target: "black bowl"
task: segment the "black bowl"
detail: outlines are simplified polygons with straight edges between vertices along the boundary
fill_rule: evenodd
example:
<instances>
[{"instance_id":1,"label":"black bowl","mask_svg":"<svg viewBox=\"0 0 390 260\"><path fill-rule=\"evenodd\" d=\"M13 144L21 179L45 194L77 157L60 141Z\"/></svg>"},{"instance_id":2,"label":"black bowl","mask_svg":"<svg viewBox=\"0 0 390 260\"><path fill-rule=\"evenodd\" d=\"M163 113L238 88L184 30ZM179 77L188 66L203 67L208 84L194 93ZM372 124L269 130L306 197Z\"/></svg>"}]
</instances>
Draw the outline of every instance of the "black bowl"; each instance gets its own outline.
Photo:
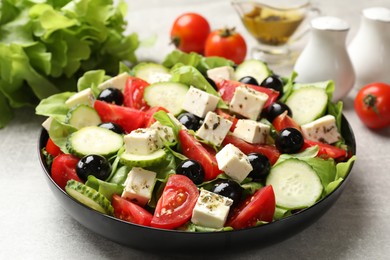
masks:
<instances>
[{"instance_id":1,"label":"black bowl","mask_svg":"<svg viewBox=\"0 0 390 260\"><path fill-rule=\"evenodd\" d=\"M48 185L62 207L76 220L87 228L100 235L118 243L134 248L151 251L178 251L197 252L201 248L203 253L208 250L213 251L224 249L223 251L253 246L257 248L263 247L280 242L302 231L316 221L334 204L341 194L346 185L351 174L349 173L343 182L330 194L312 206L295 214L280 220L265 225L234 231L197 233L180 231L165 230L147 227L129 223L100 213L85 206L66 194L52 179L41 150L46 144L48 137L47 132L43 129L40 134L39 145L40 162L43 168ZM353 131L343 115L342 122L342 134L353 155L356 153L356 143Z\"/></svg>"}]
</instances>

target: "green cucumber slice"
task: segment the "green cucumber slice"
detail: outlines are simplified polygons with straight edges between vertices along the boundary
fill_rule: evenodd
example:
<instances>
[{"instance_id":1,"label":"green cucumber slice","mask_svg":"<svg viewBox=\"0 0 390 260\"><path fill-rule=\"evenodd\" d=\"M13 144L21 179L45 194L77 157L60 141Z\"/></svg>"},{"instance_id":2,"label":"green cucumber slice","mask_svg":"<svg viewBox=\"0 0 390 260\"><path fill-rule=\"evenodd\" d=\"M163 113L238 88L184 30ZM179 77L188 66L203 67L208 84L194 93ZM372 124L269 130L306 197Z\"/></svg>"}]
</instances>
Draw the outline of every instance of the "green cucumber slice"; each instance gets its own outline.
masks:
<instances>
[{"instance_id":1,"label":"green cucumber slice","mask_svg":"<svg viewBox=\"0 0 390 260\"><path fill-rule=\"evenodd\" d=\"M170 79L171 75L168 68L167 68L162 65L157 63L147 62L143 62L138 64L133 68L134 74L135 77L140 78L151 84L152 83L154 83L162 81L167 81Z\"/></svg>"},{"instance_id":2,"label":"green cucumber slice","mask_svg":"<svg viewBox=\"0 0 390 260\"><path fill-rule=\"evenodd\" d=\"M71 125L75 127L76 129L80 129L87 126L95 126L101 123L101 120L99 115L96 111L96 110L91 107L87 105L82 104L77 106L69 111L67 115L66 122Z\"/></svg>"},{"instance_id":3,"label":"green cucumber slice","mask_svg":"<svg viewBox=\"0 0 390 260\"><path fill-rule=\"evenodd\" d=\"M72 197L81 203L88 207L104 214L113 215L114 210L109 200L103 195L94 189L74 180L69 180L65 188L66 192Z\"/></svg>"},{"instance_id":4,"label":"green cucumber slice","mask_svg":"<svg viewBox=\"0 0 390 260\"><path fill-rule=\"evenodd\" d=\"M321 196L323 189L319 176L310 165L303 161L292 158L293 159L288 159L278 164L272 168L266 180L266 185L272 185L275 193L276 201L277 206L287 209L300 209L308 207L314 204Z\"/></svg>"},{"instance_id":5,"label":"green cucumber slice","mask_svg":"<svg viewBox=\"0 0 390 260\"><path fill-rule=\"evenodd\" d=\"M159 149L152 153L147 155L141 155L129 153L122 153L120 156L120 162L125 165L131 167L148 167L153 166L162 162L165 158L167 154L166 153L163 149Z\"/></svg>"},{"instance_id":6,"label":"green cucumber slice","mask_svg":"<svg viewBox=\"0 0 390 260\"><path fill-rule=\"evenodd\" d=\"M256 79L259 84L261 84L265 78L266 78L272 74L272 73L267 64L259 60L256 60L252 59L250 60L246 60L239 65L237 67L235 71L235 76L237 80L239 80L244 77L246 76L250 76Z\"/></svg>"},{"instance_id":7,"label":"green cucumber slice","mask_svg":"<svg viewBox=\"0 0 390 260\"><path fill-rule=\"evenodd\" d=\"M144 98L148 105L152 107L155 106L160 106L165 108L174 115L178 115L182 110L182 103L189 88L188 86L180 83L172 82L161 82L152 84L145 88L144 93Z\"/></svg>"},{"instance_id":8,"label":"green cucumber slice","mask_svg":"<svg viewBox=\"0 0 390 260\"><path fill-rule=\"evenodd\" d=\"M291 109L293 118L299 125L302 125L313 121L319 118L325 114L327 108L328 100L328 96L325 89L320 88L312 86L308 86L306 87L302 87L294 91L288 98L286 102L287 106Z\"/></svg>"},{"instance_id":9,"label":"green cucumber slice","mask_svg":"<svg viewBox=\"0 0 390 260\"><path fill-rule=\"evenodd\" d=\"M91 154L98 154L103 156L108 157L116 153L123 145L123 136L112 131L101 127L95 126L88 126L90 127L85 127L75 132L70 135L67 141L66 146L69 152L79 157L82 157Z\"/></svg>"}]
</instances>

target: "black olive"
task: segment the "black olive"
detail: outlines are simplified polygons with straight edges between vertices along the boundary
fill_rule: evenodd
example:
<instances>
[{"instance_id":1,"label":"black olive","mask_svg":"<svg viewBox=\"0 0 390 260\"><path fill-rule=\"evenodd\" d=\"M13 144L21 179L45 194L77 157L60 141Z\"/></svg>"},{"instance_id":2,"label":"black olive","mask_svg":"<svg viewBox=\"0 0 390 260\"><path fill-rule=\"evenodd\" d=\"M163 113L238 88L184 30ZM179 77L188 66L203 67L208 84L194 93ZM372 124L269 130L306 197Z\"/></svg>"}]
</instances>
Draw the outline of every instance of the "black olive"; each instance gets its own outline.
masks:
<instances>
[{"instance_id":1,"label":"black olive","mask_svg":"<svg viewBox=\"0 0 390 260\"><path fill-rule=\"evenodd\" d=\"M273 89L279 92L279 98L283 96L283 89L284 85L282 80L279 77L275 75L271 75L264 79L260 86Z\"/></svg>"},{"instance_id":2,"label":"black olive","mask_svg":"<svg viewBox=\"0 0 390 260\"><path fill-rule=\"evenodd\" d=\"M298 130L294 128L286 128L282 130L278 133L278 134L275 141L276 148L282 153L289 154L296 153L300 151L304 143L304 139L301 132Z\"/></svg>"},{"instance_id":3,"label":"black olive","mask_svg":"<svg viewBox=\"0 0 390 260\"><path fill-rule=\"evenodd\" d=\"M120 89L114 88L107 88L100 92L100 93L97 98L99 100L109 103L118 105L122 105L124 100L124 96Z\"/></svg>"},{"instance_id":4,"label":"black olive","mask_svg":"<svg viewBox=\"0 0 390 260\"><path fill-rule=\"evenodd\" d=\"M111 167L107 159L104 157L100 155L95 154L91 154L91 155L84 156L84 157L80 159L76 166L76 172L79 178L84 181L87 181L89 175L92 175L101 180L106 180L109 176L111 172Z\"/></svg>"},{"instance_id":5,"label":"black olive","mask_svg":"<svg viewBox=\"0 0 390 260\"><path fill-rule=\"evenodd\" d=\"M232 180L228 179L220 179L215 182L215 183L211 190L211 191L215 193L229 198L233 200L233 205L237 205L241 199L242 195L242 187L236 182Z\"/></svg>"},{"instance_id":6,"label":"black olive","mask_svg":"<svg viewBox=\"0 0 390 260\"><path fill-rule=\"evenodd\" d=\"M246 76L244 77L240 79L239 78L239 82L246 84L249 84L259 86L259 84L257 80L253 77L249 76Z\"/></svg>"},{"instance_id":7,"label":"black olive","mask_svg":"<svg viewBox=\"0 0 390 260\"><path fill-rule=\"evenodd\" d=\"M190 179L197 185L202 183L204 180L204 170L201 164L197 161L188 159L189 160L185 160L178 165L176 169L176 173L179 174L187 176Z\"/></svg>"},{"instance_id":8,"label":"black olive","mask_svg":"<svg viewBox=\"0 0 390 260\"><path fill-rule=\"evenodd\" d=\"M190 129L195 131L199 129L201 125L201 118L198 117L191 113L187 112L180 114L178 117L179 122L184 125L187 129Z\"/></svg>"},{"instance_id":9,"label":"black olive","mask_svg":"<svg viewBox=\"0 0 390 260\"><path fill-rule=\"evenodd\" d=\"M105 128L119 134L123 134L125 133L123 129L120 125L110 122L105 122L107 123L102 123L97 126L104 128Z\"/></svg>"},{"instance_id":10,"label":"black olive","mask_svg":"<svg viewBox=\"0 0 390 260\"><path fill-rule=\"evenodd\" d=\"M287 110L288 111L287 113L291 118L292 116L292 112L290 108L284 103L278 102L279 101L275 102L270 105L263 110L261 115L267 119L268 121L272 123L273 120L279 115L283 113Z\"/></svg>"},{"instance_id":11,"label":"black olive","mask_svg":"<svg viewBox=\"0 0 390 260\"><path fill-rule=\"evenodd\" d=\"M270 171L271 167L270 161L269 160L265 155L258 153L251 153L247 155L250 163L251 164L253 169L249 174L248 176L256 180L264 180L268 175Z\"/></svg>"}]
</instances>

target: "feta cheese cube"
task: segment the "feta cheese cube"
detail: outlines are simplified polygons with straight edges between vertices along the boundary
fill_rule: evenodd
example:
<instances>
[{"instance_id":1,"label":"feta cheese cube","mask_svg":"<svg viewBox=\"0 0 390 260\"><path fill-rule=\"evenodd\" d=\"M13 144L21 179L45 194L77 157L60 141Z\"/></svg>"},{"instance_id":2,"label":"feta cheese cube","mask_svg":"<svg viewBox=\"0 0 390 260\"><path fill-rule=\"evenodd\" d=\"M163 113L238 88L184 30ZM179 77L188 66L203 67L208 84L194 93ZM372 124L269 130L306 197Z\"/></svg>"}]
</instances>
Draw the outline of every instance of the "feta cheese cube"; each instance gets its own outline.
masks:
<instances>
[{"instance_id":1,"label":"feta cheese cube","mask_svg":"<svg viewBox=\"0 0 390 260\"><path fill-rule=\"evenodd\" d=\"M85 104L86 105L93 106L93 101L94 103L95 98L92 92L91 88L87 88L73 95L66 100L65 103L67 107L71 108L77 105Z\"/></svg>"},{"instance_id":2,"label":"feta cheese cube","mask_svg":"<svg viewBox=\"0 0 390 260\"><path fill-rule=\"evenodd\" d=\"M124 136L124 139L126 152L134 154L145 155L149 154L155 151L162 146L160 141L157 130L151 129L140 128L130 132L130 133Z\"/></svg>"},{"instance_id":3,"label":"feta cheese cube","mask_svg":"<svg viewBox=\"0 0 390 260\"><path fill-rule=\"evenodd\" d=\"M215 110L219 100L219 98L206 92L191 86L184 98L184 101L182 107L185 110L199 117L204 118L207 113L207 112Z\"/></svg>"},{"instance_id":4,"label":"feta cheese cube","mask_svg":"<svg viewBox=\"0 0 390 260\"><path fill-rule=\"evenodd\" d=\"M341 136L337 129L335 117L331 115L327 115L306 124L300 126L304 137L310 140L320 142L331 144L336 142L340 140Z\"/></svg>"},{"instance_id":5,"label":"feta cheese cube","mask_svg":"<svg viewBox=\"0 0 390 260\"><path fill-rule=\"evenodd\" d=\"M215 228L222 228L225 223L231 206L233 202L233 200L215 193L202 189L199 196L196 204L193 210L191 221L193 223L201 226Z\"/></svg>"},{"instance_id":6,"label":"feta cheese cube","mask_svg":"<svg viewBox=\"0 0 390 260\"><path fill-rule=\"evenodd\" d=\"M226 136L229 131L231 126L232 126L232 122L220 116L213 112L208 112L201 127L197 130L196 135L206 141L207 141L216 146L220 146L222 142Z\"/></svg>"},{"instance_id":7,"label":"feta cheese cube","mask_svg":"<svg viewBox=\"0 0 390 260\"><path fill-rule=\"evenodd\" d=\"M256 120L258 117L265 104L268 99L268 95L264 93L260 92L244 86L240 86L236 88L236 89L230 104L230 110L252 120Z\"/></svg>"},{"instance_id":8,"label":"feta cheese cube","mask_svg":"<svg viewBox=\"0 0 390 260\"><path fill-rule=\"evenodd\" d=\"M225 172L225 174L232 178L234 180L240 183L244 180L253 169L251 165L247 156L242 152L238 148L231 144L228 144L220 150L216 155L217 164L219 169Z\"/></svg>"},{"instance_id":9,"label":"feta cheese cube","mask_svg":"<svg viewBox=\"0 0 390 260\"><path fill-rule=\"evenodd\" d=\"M266 143L270 130L270 126L267 125L253 120L245 119L239 119L234 130L233 135L244 140L245 141L249 143L256 144L262 144Z\"/></svg>"},{"instance_id":10,"label":"feta cheese cube","mask_svg":"<svg viewBox=\"0 0 390 260\"><path fill-rule=\"evenodd\" d=\"M124 72L100 84L98 87L101 91L102 90L112 87L110 88L116 88L120 90L123 90L126 84L127 78L128 80L129 74L125 72Z\"/></svg>"},{"instance_id":11,"label":"feta cheese cube","mask_svg":"<svg viewBox=\"0 0 390 260\"><path fill-rule=\"evenodd\" d=\"M142 206L146 205L151 198L156 179L156 172L150 171L137 167L133 167L130 172L129 172L124 184L125 186L121 196L124 198Z\"/></svg>"},{"instance_id":12,"label":"feta cheese cube","mask_svg":"<svg viewBox=\"0 0 390 260\"><path fill-rule=\"evenodd\" d=\"M154 129L157 130L158 135L163 144L165 140L166 141L171 142L171 143L176 141L176 139L172 128L171 127L162 125L160 122L156 121L150 127L150 129Z\"/></svg>"},{"instance_id":13,"label":"feta cheese cube","mask_svg":"<svg viewBox=\"0 0 390 260\"><path fill-rule=\"evenodd\" d=\"M228 66L221 66L223 67L219 67L207 70L207 76L215 82L217 82L223 80L235 80L235 75L234 70L232 67Z\"/></svg>"}]
</instances>

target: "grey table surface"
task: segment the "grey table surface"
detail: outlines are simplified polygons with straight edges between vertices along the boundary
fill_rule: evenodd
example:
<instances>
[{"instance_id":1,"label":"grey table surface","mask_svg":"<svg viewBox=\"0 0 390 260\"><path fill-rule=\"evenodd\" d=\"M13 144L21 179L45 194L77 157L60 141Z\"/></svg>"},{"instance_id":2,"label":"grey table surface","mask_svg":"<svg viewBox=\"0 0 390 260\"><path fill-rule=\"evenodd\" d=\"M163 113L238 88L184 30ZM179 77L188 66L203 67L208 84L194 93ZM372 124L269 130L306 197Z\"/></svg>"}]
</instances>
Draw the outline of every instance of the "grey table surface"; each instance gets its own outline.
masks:
<instances>
[{"instance_id":1,"label":"grey table surface","mask_svg":"<svg viewBox=\"0 0 390 260\"><path fill-rule=\"evenodd\" d=\"M70 217L59 205L49 189L38 161L37 142L40 131L40 125L44 118L35 116L33 109L21 109L17 111L15 119L5 128L0 131L0 259L188 259L199 258L244 259L390 259L390 175L389 171L390 159L390 128L374 132L363 126L353 109L354 92L344 99L344 112L356 135L358 159L354 166L350 180L343 194L330 210L314 224L295 236L278 244L262 249L251 249L230 254L222 253L211 256L192 256L192 251L185 255L178 255L173 252L167 256L145 251L140 251L117 244L97 235L84 227ZM137 53L140 60L160 60L173 48L169 44L169 29L174 19L180 14L187 11L199 12L207 18L213 27L234 26L246 37L249 46L256 44L244 30L237 16L227 0L204 1L200 0L164 0L146 0L140 1L130 0L129 5L129 22L128 31L137 32L142 39L156 39L154 46L142 46ZM359 25L361 9L372 6L384 6L390 8L390 0L357 1L351 0L335 0L321 1L311 1L322 9L323 14L337 16L344 19L351 25L348 40L355 34ZM291 72L291 64L283 67L274 67L275 72L282 74ZM303 47L307 40L303 39L301 43Z\"/></svg>"}]
</instances>

